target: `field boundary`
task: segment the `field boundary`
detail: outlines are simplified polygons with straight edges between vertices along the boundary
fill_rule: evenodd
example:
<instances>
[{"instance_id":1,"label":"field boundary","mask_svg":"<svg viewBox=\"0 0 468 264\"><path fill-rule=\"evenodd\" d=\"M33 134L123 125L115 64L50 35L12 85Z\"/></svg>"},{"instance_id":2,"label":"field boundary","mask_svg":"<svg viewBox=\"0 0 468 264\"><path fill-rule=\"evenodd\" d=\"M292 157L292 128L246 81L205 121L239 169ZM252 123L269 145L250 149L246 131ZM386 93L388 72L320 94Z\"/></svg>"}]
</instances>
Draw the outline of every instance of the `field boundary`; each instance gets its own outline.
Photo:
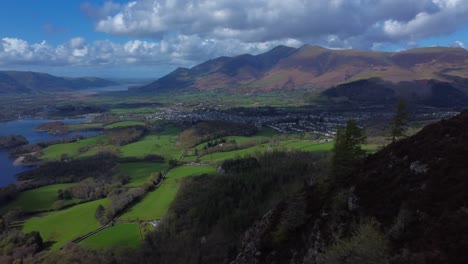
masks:
<instances>
[{"instance_id":1,"label":"field boundary","mask_svg":"<svg viewBox=\"0 0 468 264\"><path fill-rule=\"evenodd\" d=\"M133 207L146 197L149 193L156 191L158 188L163 182L167 175L170 170L174 168L175 167L168 166L162 173L162 178L159 182L153 189L152 191L148 192L147 192L142 196L138 198L127 207L114 217L114 218L104 225L90 232L71 241L73 243L78 243L93 235L94 235L107 228L116 224L123 224L122 220L118 220L118 218L124 214ZM178 161L182 161L188 152L187 148L179 158ZM139 221L135 220L133 221L137 222ZM134 220L129 220L132 221Z\"/></svg>"}]
</instances>

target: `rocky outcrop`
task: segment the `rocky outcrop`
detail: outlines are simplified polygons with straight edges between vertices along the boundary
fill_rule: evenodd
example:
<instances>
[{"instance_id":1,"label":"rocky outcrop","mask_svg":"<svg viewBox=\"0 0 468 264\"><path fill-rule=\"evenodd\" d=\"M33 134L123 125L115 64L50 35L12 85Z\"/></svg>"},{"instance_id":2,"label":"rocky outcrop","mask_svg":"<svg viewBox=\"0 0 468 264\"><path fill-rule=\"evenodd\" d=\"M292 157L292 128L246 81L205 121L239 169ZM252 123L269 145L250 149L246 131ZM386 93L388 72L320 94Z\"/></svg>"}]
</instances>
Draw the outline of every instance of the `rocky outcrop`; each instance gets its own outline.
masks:
<instances>
[{"instance_id":1,"label":"rocky outcrop","mask_svg":"<svg viewBox=\"0 0 468 264\"><path fill-rule=\"evenodd\" d=\"M361 164L357 164L355 169L346 182L336 186L325 180L306 188L296 197L289 198L269 212L246 232L243 238L241 250L231 264L290 263L422 263L468 263L468 238L468 211L466 203L468 199L468 166L465 160L468 155L468 110L458 116L428 126L415 135L392 144L381 151L366 158ZM299 199L305 206L297 206Z\"/></svg>"}]
</instances>

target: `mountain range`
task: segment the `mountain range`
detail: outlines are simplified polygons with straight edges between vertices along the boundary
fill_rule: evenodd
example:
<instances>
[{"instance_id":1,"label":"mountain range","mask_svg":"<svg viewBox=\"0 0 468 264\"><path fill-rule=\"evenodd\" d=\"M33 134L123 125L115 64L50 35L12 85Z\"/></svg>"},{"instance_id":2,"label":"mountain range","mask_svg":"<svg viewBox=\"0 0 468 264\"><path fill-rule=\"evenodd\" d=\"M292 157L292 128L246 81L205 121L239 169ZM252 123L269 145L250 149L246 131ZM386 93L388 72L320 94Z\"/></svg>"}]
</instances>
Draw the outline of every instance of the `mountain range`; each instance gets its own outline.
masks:
<instances>
[{"instance_id":1,"label":"mountain range","mask_svg":"<svg viewBox=\"0 0 468 264\"><path fill-rule=\"evenodd\" d=\"M342 92L345 87L361 87L362 81L372 90L376 87L383 88L372 92L376 95L382 95L379 100L400 97L412 98L419 102L438 105L453 104L452 99L456 99L455 104L468 102L468 51L462 48L451 48L439 47L419 48L397 52L383 52L352 50L335 50L306 45L300 48L294 48L283 46L279 46L265 53L257 55L246 54L233 57L221 57L204 62L191 68L180 68L148 85L138 88L142 92L195 91L206 91L214 90L245 93L254 93L281 90L292 90L302 89L315 92L322 92L328 88L335 88L335 91L323 94L328 97L332 96L339 97L349 91ZM441 89L450 93L442 102L433 102L440 94ZM364 91L364 96L370 95Z\"/></svg>"},{"instance_id":2,"label":"mountain range","mask_svg":"<svg viewBox=\"0 0 468 264\"><path fill-rule=\"evenodd\" d=\"M0 94L9 94L42 93L64 91L70 91L93 87L103 87L107 86L114 85L117 83L107 80L94 77L84 77L78 78L58 77L46 73L15 71L0 71Z\"/></svg>"}]
</instances>

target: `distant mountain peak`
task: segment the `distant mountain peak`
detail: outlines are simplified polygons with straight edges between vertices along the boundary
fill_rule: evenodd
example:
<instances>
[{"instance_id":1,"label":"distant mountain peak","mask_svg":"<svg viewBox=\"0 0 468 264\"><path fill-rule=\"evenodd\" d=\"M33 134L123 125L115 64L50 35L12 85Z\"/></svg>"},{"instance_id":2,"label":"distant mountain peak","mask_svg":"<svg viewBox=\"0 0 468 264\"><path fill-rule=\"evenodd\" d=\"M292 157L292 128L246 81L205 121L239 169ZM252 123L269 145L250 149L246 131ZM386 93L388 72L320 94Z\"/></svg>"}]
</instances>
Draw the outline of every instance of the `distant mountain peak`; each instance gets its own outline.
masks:
<instances>
[{"instance_id":1,"label":"distant mountain peak","mask_svg":"<svg viewBox=\"0 0 468 264\"><path fill-rule=\"evenodd\" d=\"M209 60L190 69L177 70L158 80L146 86L140 88L141 91L152 92L165 92L179 90L223 90L233 92L256 92L289 89L323 90L330 87L358 80L376 77L388 82L395 83L429 79L452 82L452 78L468 78L468 52L460 48L433 47L412 49L398 52L379 52L360 50L337 50L324 48L319 46L305 45L297 49L285 46L278 46L264 53L256 55L244 54L232 57L221 57Z\"/></svg>"},{"instance_id":2,"label":"distant mountain peak","mask_svg":"<svg viewBox=\"0 0 468 264\"><path fill-rule=\"evenodd\" d=\"M95 77L84 77L80 78L62 77L53 76L47 73L27 71L0 71L0 94L32 93L43 93L78 90L80 89L94 87L101 87L115 85L116 83L111 81Z\"/></svg>"}]
</instances>

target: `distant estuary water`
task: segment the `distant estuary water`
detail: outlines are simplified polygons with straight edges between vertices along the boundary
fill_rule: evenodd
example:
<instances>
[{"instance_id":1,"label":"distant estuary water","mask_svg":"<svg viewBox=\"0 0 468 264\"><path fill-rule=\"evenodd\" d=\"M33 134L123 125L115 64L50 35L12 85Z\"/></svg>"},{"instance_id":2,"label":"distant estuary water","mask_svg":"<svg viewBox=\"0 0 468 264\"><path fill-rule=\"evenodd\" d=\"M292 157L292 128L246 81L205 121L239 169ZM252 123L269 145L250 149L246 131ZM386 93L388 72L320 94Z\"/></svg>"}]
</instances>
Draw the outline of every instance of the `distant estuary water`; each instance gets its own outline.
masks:
<instances>
[{"instance_id":1,"label":"distant estuary water","mask_svg":"<svg viewBox=\"0 0 468 264\"><path fill-rule=\"evenodd\" d=\"M80 119L48 120L49 119L23 119L5 122L0 122L0 136L15 134L23 135L30 143L35 143L52 139L63 138L67 138L76 135L80 135L87 136L99 134L99 131L87 131L75 132L63 135L52 135L45 132L36 131L35 128L40 124L53 121L62 121L68 124L80 123L89 119L87 118L82 118ZM16 181L15 174L31 169L31 167L23 166L14 166L13 163L14 159L10 158L7 150L0 150L0 188Z\"/></svg>"}]
</instances>

